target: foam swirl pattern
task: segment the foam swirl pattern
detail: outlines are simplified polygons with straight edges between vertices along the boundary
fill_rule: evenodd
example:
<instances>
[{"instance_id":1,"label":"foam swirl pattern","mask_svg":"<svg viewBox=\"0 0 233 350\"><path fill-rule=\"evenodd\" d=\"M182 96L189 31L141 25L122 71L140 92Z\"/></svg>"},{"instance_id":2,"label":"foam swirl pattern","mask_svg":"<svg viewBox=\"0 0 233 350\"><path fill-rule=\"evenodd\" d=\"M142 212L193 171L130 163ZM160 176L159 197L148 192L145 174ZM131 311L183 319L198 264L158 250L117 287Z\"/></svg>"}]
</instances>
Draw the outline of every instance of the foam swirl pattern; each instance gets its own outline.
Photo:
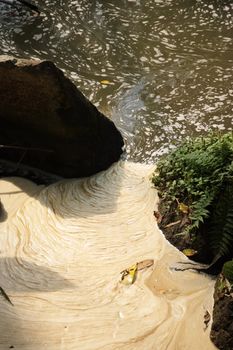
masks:
<instances>
[{"instance_id":1,"label":"foam swirl pattern","mask_svg":"<svg viewBox=\"0 0 233 350\"><path fill-rule=\"evenodd\" d=\"M153 211L157 204L157 194L150 183L149 178L153 169L148 166L121 161L106 171L86 179L62 181L45 188L38 187L27 180L19 179L4 179L0 181L1 199L8 217L0 226L0 263L1 285L9 295L14 305L12 306L1 299L0 336L0 349L7 349L11 346L18 350L66 349L99 350L126 349L135 350L216 349L209 339L209 327L204 331L203 318L207 309L212 314L214 281L204 276L190 271L178 272L171 269L179 262L187 259L166 241L155 222ZM120 272L134 263L145 259L154 259L154 266L138 272L137 278L134 284L129 286L120 283Z\"/></svg>"}]
</instances>

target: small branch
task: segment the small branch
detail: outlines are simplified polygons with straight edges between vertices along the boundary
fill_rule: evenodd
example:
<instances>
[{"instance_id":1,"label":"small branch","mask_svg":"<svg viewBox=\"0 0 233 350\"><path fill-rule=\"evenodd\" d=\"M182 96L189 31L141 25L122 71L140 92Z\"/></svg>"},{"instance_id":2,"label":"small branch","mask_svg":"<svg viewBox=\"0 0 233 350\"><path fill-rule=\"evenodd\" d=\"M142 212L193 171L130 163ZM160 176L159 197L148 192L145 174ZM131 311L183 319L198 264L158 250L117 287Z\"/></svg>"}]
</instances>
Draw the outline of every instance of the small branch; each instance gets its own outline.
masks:
<instances>
[{"instance_id":1,"label":"small branch","mask_svg":"<svg viewBox=\"0 0 233 350\"><path fill-rule=\"evenodd\" d=\"M38 151L52 153L55 151L53 150L40 148L26 147L20 146L6 145L0 144L0 148L3 148L16 149L30 151Z\"/></svg>"},{"instance_id":2,"label":"small branch","mask_svg":"<svg viewBox=\"0 0 233 350\"><path fill-rule=\"evenodd\" d=\"M2 287L0 287L0 293L4 298L7 302L8 301L13 307L13 304L8 296Z\"/></svg>"},{"instance_id":3,"label":"small branch","mask_svg":"<svg viewBox=\"0 0 233 350\"><path fill-rule=\"evenodd\" d=\"M168 228L178 224L182 221L181 220L177 220L177 221L171 223L166 225L165 227L164 225L164 228Z\"/></svg>"}]
</instances>

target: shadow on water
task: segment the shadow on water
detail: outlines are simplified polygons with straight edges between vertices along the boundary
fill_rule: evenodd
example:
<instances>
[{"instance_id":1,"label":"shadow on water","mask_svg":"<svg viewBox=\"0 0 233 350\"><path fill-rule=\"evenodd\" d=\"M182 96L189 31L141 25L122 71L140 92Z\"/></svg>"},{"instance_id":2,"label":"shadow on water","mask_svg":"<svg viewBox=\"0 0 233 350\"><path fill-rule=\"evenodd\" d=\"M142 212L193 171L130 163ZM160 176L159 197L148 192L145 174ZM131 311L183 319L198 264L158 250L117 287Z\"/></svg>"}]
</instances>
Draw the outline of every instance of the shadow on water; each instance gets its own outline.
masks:
<instances>
[{"instance_id":1,"label":"shadow on water","mask_svg":"<svg viewBox=\"0 0 233 350\"><path fill-rule=\"evenodd\" d=\"M73 287L72 283L55 271L53 271L47 267L38 265L20 258L5 257L0 259L0 285L9 296L22 292L23 293L44 292L53 292ZM11 300L14 305L14 296Z\"/></svg>"},{"instance_id":2,"label":"shadow on water","mask_svg":"<svg viewBox=\"0 0 233 350\"><path fill-rule=\"evenodd\" d=\"M2 295L0 301L1 305L7 304L14 314L13 307L14 309L15 300L14 296L18 293L17 297L21 293L26 293L30 296L30 293L43 293L54 292L65 289L69 289L73 287L72 283L55 271L53 271L47 267L38 265L23 259L8 257L0 258L0 282L1 286L6 293L13 305L10 305ZM27 297L25 295L25 302ZM24 298L23 294L22 295L22 299ZM1 335L0 340L1 342Z\"/></svg>"},{"instance_id":3,"label":"shadow on water","mask_svg":"<svg viewBox=\"0 0 233 350\"><path fill-rule=\"evenodd\" d=\"M6 221L8 217L7 211L6 211L2 202L0 202L0 223Z\"/></svg>"},{"instance_id":4,"label":"shadow on water","mask_svg":"<svg viewBox=\"0 0 233 350\"><path fill-rule=\"evenodd\" d=\"M53 220L54 216L64 219L75 218L85 218L98 215L106 215L115 212L119 194L122 188L122 182L126 172L123 165L112 165L109 170L85 179L74 179L57 181L53 178L47 182L55 182L46 186L39 186L24 178L7 178L1 179L0 196L4 210L0 227L1 235L1 241L12 241L8 244L14 244L14 233L10 232L10 237L4 220L12 216L18 219L17 210L22 209L22 220L20 220L19 235L25 233L24 228L32 230L30 222L30 213L37 216L38 220L42 219L37 212L37 206L41 204L46 211L46 218L52 211L52 221L48 223L56 229L56 224ZM26 261L18 256L14 258L10 257L0 258L0 285L10 298L14 306L10 305L2 296L0 300L0 350L10 349L31 350L31 344L34 344L36 349L49 348L46 344L46 338L31 338L30 331L30 325L32 321L34 329L37 321L36 316L46 310L43 297L45 292L49 299L49 293L67 289L70 294L76 293L76 286L72 286L72 281L66 279L65 272L63 276L56 272L56 266L49 267L37 265L36 260ZM34 206L30 204L25 207L27 211L22 208L27 199L41 202ZM50 315L55 319L59 320L59 307L55 308L54 315ZM27 237L28 248L33 250L33 254L39 254L31 246L30 237ZM41 255L39 264L49 261L49 255L45 257ZM65 324L57 322L56 325L63 333ZM41 235L46 235L46 221L43 226L40 226L42 230ZM31 307L31 313L28 309L33 302L35 296L35 306ZM43 328L42 322L38 322L38 327ZM41 180L41 172L36 178ZM26 177L28 170L24 169ZM40 243L43 247L43 237ZM104 195L105 201L101 200ZM36 176L36 172L32 173Z\"/></svg>"},{"instance_id":5,"label":"shadow on water","mask_svg":"<svg viewBox=\"0 0 233 350\"><path fill-rule=\"evenodd\" d=\"M45 186L38 186L27 179L33 180L28 172L22 166L21 171L17 172L18 177L5 177L1 180L5 181L0 189L1 211L0 222L4 222L8 216L8 211L11 210L11 204L14 205L14 212L21 208L28 196L33 197L57 217L66 218L82 218L113 213L116 211L117 203L122 186L122 182L127 173L123 161L114 164L107 170L86 178L76 179L63 179L58 181L58 178L52 176L49 178L49 174L45 174L41 171L33 170L33 179L40 183L46 182L51 184ZM25 177L26 179L20 178Z\"/></svg>"},{"instance_id":6,"label":"shadow on water","mask_svg":"<svg viewBox=\"0 0 233 350\"><path fill-rule=\"evenodd\" d=\"M14 208L17 220L17 210L23 207L25 201L25 197L40 202L46 209L47 213L52 212L59 219L80 218L84 219L90 217L98 215L107 215L116 212L117 203L124 179L127 174L123 164L121 162L114 165L108 170L85 179L78 179L62 180L51 184L47 186L37 186L28 180L20 178L5 178L0 181L4 182L0 189L0 197L6 212L8 211L9 218L12 213L10 209L11 205L17 206ZM15 258L8 257L0 259L0 285L10 298L14 306L11 305L2 298L0 298L0 318L4 319L4 323L0 321L0 350L10 349L31 350L31 343L38 349L49 348L49 344L46 344L46 338L35 338L31 339L30 330L30 322L33 322L34 330L37 315L41 313L46 307L43 300L44 292L49 297L47 293L51 293L65 289L71 289L70 293L75 293L76 286L72 286L72 283L63 276L47 267L38 265L20 258L20 257ZM19 224L30 228L30 211L37 215L37 210L35 206L27 205L28 212L23 210L23 217ZM32 302L31 296L36 293L35 307L33 307L30 314L28 310ZM59 320L59 308L55 308L54 315L49 315L55 319ZM65 324L57 322L55 326L63 332ZM4 230L5 224L3 221L2 226L1 235L7 235L8 230ZM46 235L46 222L43 227L42 235ZM48 225L53 225L56 230L56 225L52 220ZM6 236L2 240L13 239ZM40 321L37 326L43 328ZM43 263L43 255L39 260ZM40 292L42 298L40 303ZM43 245L43 238L40 243ZM27 245L30 247L30 240ZM40 220L39 213L37 219ZM24 304L26 309L24 312Z\"/></svg>"},{"instance_id":7,"label":"shadow on water","mask_svg":"<svg viewBox=\"0 0 233 350\"><path fill-rule=\"evenodd\" d=\"M38 305L39 293L45 293L55 292L60 290L72 288L72 283L58 273L46 267L35 264L21 259L7 257L5 258L0 258L0 285L5 291L13 304L8 303L2 296L0 299L0 347L1 350L16 348L24 349L28 343L33 343L34 340L30 339L30 334L27 334L22 321L25 321L25 317L28 317L27 323L36 322L36 320L33 315L33 306L31 309L31 313L29 312L30 304L34 302L28 300L36 292L35 300ZM42 344L47 339L40 339ZM24 314L24 308L28 311ZM57 318L55 314L53 318Z\"/></svg>"},{"instance_id":8,"label":"shadow on water","mask_svg":"<svg viewBox=\"0 0 233 350\"><path fill-rule=\"evenodd\" d=\"M14 306L10 304L0 297L0 350L13 348L23 350L31 350L31 343L38 349L49 348L46 344L46 338L40 338L35 333L35 338L31 339L30 328L35 330L36 318L44 312L46 317L46 305L44 300L45 294L50 299L50 293L65 289L71 289L67 292L71 295L76 292L76 286L72 286L71 282L56 272L53 257L51 266L55 271L45 266L36 265L37 257L42 264L51 260L47 249L52 249L52 254L56 257L56 245L52 247L51 242L46 240L47 227L51 226L56 230L58 219L80 218L84 219L92 216L112 214L116 211L118 199L126 173L123 162L114 165L108 170L84 179L56 180L58 179L42 172L22 167L18 173L14 166L15 175L28 177L40 183L45 182L50 185L39 186L24 178L14 177L7 177L0 179L0 197L2 204L2 216L0 228L0 242L6 242L5 248L15 244L19 247L18 240L26 239L27 247L35 256L33 262L21 259L19 252L15 258L8 257L0 259L0 285L9 296ZM33 227L38 223L41 230L40 243L45 253L37 252L33 242ZM54 311L49 315L56 320L55 326L63 332L65 325L59 321L59 307L56 306L53 298ZM17 225L18 232L10 232L11 220L13 216L13 225ZM30 222L30 215L36 216L35 222ZM21 245L22 253L27 253L27 248ZM78 236L79 232L78 223L74 230ZM38 327L44 328L43 322L38 322ZM64 238L64 252L66 248L66 238ZM46 210L40 217L41 208ZM26 200L32 201L23 207ZM29 233L25 239L25 229ZM3 250L0 254L8 254ZM63 220L64 228L67 222ZM53 235L53 229L48 235ZM32 303L35 296L35 306ZM62 257L59 264L63 264ZM31 305L31 312L27 311ZM65 262L62 268L66 269ZM4 221L8 217L9 221ZM72 239L76 239L74 234ZM43 321L46 325L47 320ZM32 321L33 325L29 326Z\"/></svg>"}]
</instances>

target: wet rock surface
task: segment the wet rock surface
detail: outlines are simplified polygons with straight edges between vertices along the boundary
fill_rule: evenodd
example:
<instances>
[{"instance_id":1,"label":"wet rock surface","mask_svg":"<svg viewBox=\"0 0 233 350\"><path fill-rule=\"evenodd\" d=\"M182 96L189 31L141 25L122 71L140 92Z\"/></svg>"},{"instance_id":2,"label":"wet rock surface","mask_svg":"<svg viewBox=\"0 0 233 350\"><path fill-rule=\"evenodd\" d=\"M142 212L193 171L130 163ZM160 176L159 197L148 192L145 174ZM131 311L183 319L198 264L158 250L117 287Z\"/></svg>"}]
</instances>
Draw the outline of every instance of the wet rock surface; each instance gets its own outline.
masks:
<instances>
[{"instance_id":1,"label":"wet rock surface","mask_svg":"<svg viewBox=\"0 0 233 350\"><path fill-rule=\"evenodd\" d=\"M0 144L5 146L0 148L0 158L33 167L64 177L77 177L90 175L107 168L114 162L118 160L122 152L123 142L122 136L111 121L98 111L94 105L89 101L83 95L70 80L65 77L62 71L49 61L16 59L8 56L0 56L0 120L1 124L0 135Z\"/></svg>"}]
</instances>

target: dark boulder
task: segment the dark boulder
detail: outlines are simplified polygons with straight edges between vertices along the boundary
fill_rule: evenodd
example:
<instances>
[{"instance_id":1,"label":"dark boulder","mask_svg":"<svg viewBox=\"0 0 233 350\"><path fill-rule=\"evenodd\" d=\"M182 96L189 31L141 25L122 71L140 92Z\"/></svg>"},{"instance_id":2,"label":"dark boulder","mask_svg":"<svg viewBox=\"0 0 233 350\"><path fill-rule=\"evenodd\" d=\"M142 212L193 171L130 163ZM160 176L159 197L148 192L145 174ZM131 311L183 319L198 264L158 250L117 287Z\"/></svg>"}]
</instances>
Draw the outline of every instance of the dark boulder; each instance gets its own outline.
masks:
<instances>
[{"instance_id":1,"label":"dark boulder","mask_svg":"<svg viewBox=\"0 0 233 350\"><path fill-rule=\"evenodd\" d=\"M77 177L90 175L107 168L114 162L118 160L122 152L123 142L122 136L115 126L113 122L100 113L92 103L86 99L70 80L65 77L62 71L49 61L25 60L2 56L0 56L0 144L8 146L0 148L0 158L10 161L22 163L64 177Z\"/></svg>"}]
</instances>

